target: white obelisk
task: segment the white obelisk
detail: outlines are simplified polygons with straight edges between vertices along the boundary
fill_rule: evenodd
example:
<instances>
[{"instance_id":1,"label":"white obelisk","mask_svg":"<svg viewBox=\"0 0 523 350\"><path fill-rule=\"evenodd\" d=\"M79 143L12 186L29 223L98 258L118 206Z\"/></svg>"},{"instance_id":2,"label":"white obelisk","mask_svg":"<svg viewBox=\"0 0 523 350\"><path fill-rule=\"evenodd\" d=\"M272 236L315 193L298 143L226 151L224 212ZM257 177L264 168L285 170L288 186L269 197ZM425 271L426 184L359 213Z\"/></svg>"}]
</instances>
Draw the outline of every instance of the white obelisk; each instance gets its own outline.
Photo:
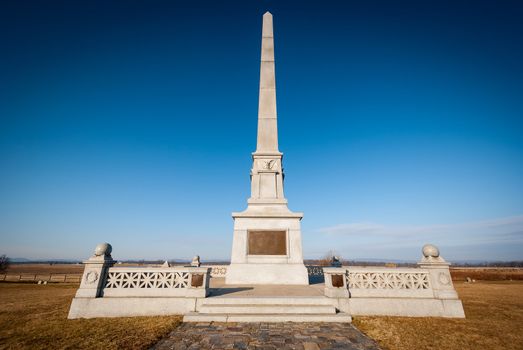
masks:
<instances>
[{"instance_id":1,"label":"white obelisk","mask_svg":"<svg viewBox=\"0 0 523 350\"><path fill-rule=\"evenodd\" d=\"M273 17L268 11L263 17L259 99L257 146L256 151L252 154L253 162L251 173L251 196L248 200L248 206L245 211L232 214L234 221L234 230L231 263L227 270L226 284L308 284L308 274L303 262L300 224L303 214L290 212L283 191L283 179L282 154L278 149L274 54Z\"/></svg>"}]
</instances>

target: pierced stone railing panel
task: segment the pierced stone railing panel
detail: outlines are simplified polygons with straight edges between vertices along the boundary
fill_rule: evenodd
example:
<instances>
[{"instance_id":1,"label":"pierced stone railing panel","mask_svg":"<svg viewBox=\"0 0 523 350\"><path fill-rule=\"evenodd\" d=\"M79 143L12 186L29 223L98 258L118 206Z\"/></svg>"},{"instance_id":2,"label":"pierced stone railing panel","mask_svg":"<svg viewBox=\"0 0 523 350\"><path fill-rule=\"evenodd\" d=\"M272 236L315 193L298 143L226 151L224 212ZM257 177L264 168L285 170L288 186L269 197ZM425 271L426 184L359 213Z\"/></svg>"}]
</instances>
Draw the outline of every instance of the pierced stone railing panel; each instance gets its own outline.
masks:
<instances>
[{"instance_id":1,"label":"pierced stone railing panel","mask_svg":"<svg viewBox=\"0 0 523 350\"><path fill-rule=\"evenodd\" d=\"M105 288L148 288L152 289L157 288L188 288L189 284L190 274L187 272L133 272L109 271L106 281Z\"/></svg>"},{"instance_id":2,"label":"pierced stone railing panel","mask_svg":"<svg viewBox=\"0 0 523 350\"><path fill-rule=\"evenodd\" d=\"M211 268L211 270L210 274L211 278L225 278L227 270L228 265L206 265L201 267L204 267Z\"/></svg>"},{"instance_id":3,"label":"pierced stone railing panel","mask_svg":"<svg viewBox=\"0 0 523 350\"><path fill-rule=\"evenodd\" d=\"M112 297L135 296L139 297L146 296L150 297L155 296L205 296L208 287L208 283L210 268L204 267L188 267L156 268L146 267L142 268L130 267L112 267L107 270L102 293L103 297Z\"/></svg>"},{"instance_id":4,"label":"pierced stone railing panel","mask_svg":"<svg viewBox=\"0 0 523 350\"><path fill-rule=\"evenodd\" d=\"M377 268L353 267L348 269L348 274L345 275L346 281L351 297L378 297L380 296L393 297L414 296L419 297L433 297L434 294L431 286L429 272L423 269L417 268Z\"/></svg>"},{"instance_id":5,"label":"pierced stone railing panel","mask_svg":"<svg viewBox=\"0 0 523 350\"><path fill-rule=\"evenodd\" d=\"M211 272L210 273L212 278L218 278L225 277L227 272L228 265L202 265L202 267L206 267L211 268ZM323 266L315 265L307 265L306 267L308 271L309 278L315 278L323 280Z\"/></svg>"},{"instance_id":6,"label":"pierced stone railing panel","mask_svg":"<svg viewBox=\"0 0 523 350\"><path fill-rule=\"evenodd\" d=\"M332 286L333 279L326 279L326 287L334 290L337 288L347 288L351 298L356 297L406 297L429 298L434 297L434 293L431 283L430 275L428 270L420 268L399 268L377 267L362 267L350 266L352 267L334 268L329 268L324 271L332 275L343 276L344 282L342 287ZM341 295L339 292L331 295Z\"/></svg>"}]
</instances>

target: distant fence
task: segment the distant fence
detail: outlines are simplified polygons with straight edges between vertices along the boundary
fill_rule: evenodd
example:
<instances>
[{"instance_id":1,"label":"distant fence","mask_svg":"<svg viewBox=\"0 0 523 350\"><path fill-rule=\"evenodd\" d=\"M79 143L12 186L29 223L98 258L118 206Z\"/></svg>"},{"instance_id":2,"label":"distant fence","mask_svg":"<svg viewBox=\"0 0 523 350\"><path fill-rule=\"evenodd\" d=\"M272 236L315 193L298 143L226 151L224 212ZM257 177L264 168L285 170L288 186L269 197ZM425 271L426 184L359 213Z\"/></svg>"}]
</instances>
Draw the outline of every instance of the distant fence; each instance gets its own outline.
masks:
<instances>
[{"instance_id":1,"label":"distant fence","mask_svg":"<svg viewBox=\"0 0 523 350\"><path fill-rule=\"evenodd\" d=\"M39 282L37 281L60 283L80 283L83 274L33 274L23 273L21 274L0 274L0 281L13 282Z\"/></svg>"}]
</instances>

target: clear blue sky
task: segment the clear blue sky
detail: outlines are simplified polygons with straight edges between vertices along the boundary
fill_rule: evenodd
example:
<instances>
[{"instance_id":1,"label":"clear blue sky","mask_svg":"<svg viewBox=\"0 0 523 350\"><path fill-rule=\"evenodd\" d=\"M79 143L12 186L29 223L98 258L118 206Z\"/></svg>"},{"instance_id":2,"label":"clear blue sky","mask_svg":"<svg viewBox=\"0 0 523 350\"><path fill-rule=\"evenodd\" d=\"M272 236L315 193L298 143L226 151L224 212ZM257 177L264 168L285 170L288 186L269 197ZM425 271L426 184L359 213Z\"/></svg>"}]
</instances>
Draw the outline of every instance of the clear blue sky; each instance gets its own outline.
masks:
<instances>
[{"instance_id":1,"label":"clear blue sky","mask_svg":"<svg viewBox=\"0 0 523 350\"><path fill-rule=\"evenodd\" d=\"M198 253L204 259L229 258L232 239L232 211L244 210L249 192L250 153L255 150L261 25L262 14L269 9L274 16L280 149L285 154L285 191L291 209L305 214L302 224L305 257L319 257L332 248L345 258L419 259L421 246L428 241L439 246L445 259L523 259L523 7L519 1L318 1L280 2L258 1L9 1L0 3L0 252L12 257L81 259L89 256L98 242L111 242L115 258L189 258Z\"/></svg>"}]
</instances>

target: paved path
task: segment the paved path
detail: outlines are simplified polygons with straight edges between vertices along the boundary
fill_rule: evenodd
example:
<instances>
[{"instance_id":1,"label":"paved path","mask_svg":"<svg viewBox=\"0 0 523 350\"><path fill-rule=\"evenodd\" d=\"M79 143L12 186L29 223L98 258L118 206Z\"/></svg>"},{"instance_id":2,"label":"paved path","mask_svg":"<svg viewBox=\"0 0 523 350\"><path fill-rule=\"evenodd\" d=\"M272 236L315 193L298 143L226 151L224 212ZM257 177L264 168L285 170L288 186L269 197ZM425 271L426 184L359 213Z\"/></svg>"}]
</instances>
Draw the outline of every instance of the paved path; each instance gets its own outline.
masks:
<instances>
[{"instance_id":1,"label":"paved path","mask_svg":"<svg viewBox=\"0 0 523 350\"><path fill-rule=\"evenodd\" d=\"M310 350L326 349L371 350L379 349L376 343L350 324L315 323L203 323L183 323L151 349L159 350L228 349L285 350L289 349Z\"/></svg>"}]
</instances>

